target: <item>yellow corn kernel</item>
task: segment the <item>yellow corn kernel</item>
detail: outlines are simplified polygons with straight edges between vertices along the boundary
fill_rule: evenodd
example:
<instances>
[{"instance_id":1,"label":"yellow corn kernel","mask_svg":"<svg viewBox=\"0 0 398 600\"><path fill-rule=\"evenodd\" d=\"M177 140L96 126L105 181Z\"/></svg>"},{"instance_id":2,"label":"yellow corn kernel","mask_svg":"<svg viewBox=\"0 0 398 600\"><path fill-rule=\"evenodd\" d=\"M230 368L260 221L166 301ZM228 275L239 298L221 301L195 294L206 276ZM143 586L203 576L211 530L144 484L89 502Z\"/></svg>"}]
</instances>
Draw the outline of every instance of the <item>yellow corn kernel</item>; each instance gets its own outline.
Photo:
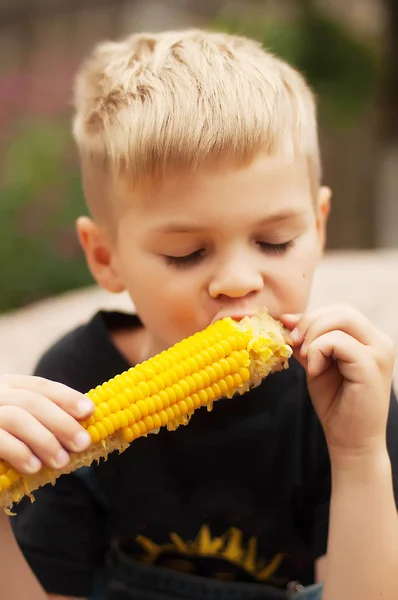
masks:
<instances>
[{"instance_id":1,"label":"yellow corn kernel","mask_svg":"<svg viewBox=\"0 0 398 600\"><path fill-rule=\"evenodd\" d=\"M0 486L2 490L8 489L12 484L11 480L10 479L7 475L1 475L0 478Z\"/></svg>"},{"instance_id":2,"label":"yellow corn kernel","mask_svg":"<svg viewBox=\"0 0 398 600\"><path fill-rule=\"evenodd\" d=\"M156 412L156 406L154 401L151 396L148 398L147 398L146 402L148 409L148 414L151 415L155 414Z\"/></svg>"},{"instance_id":3,"label":"yellow corn kernel","mask_svg":"<svg viewBox=\"0 0 398 600\"><path fill-rule=\"evenodd\" d=\"M137 423L134 423L131 427L131 429L133 433L135 438L140 437L141 433L141 430Z\"/></svg>"},{"instance_id":4,"label":"yellow corn kernel","mask_svg":"<svg viewBox=\"0 0 398 600\"><path fill-rule=\"evenodd\" d=\"M194 404L195 409L200 407L201 405L201 401L198 395L198 394L194 393L196 394L192 394L191 398Z\"/></svg>"},{"instance_id":5,"label":"yellow corn kernel","mask_svg":"<svg viewBox=\"0 0 398 600\"><path fill-rule=\"evenodd\" d=\"M134 434L132 430L128 427L127 427L123 429L123 438L126 442L131 443L134 439Z\"/></svg>"},{"instance_id":6,"label":"yellow corn kernel","mask_svg":"<svg viewBox=\"0 0 398 600\"><path fill-rule=\"evenodd\" d=\"M160 422L161 420L161 425L164 426L166 425L169 419L168 415L167 414L164 410L162 410L159 412Z\"/></svg>"},{"instance_id":7,"label":"yellow corn kernel","mask_svg":"<svg viewBox=\"0 0 398 600\"><path fill-rule=\"evenodd\" d=\"M104 417L103 421L102 419L102 424L103 424L106 430L108 435L114 434L115 428L112 423L112 421L108 418L110 417Z\"/></svg>"},{"instance_id":8,"label":"yellow corn kernel","mask_svg":"<svg viewBox=\"0 0 398 600\"><path fill-rule=\"evenodd\" d=\"M127 417L124 412L124 411L120 410L115 413L110 415L110 417L109 417L114 425L115 429L120 428L126 427L129 425Z\"/></svg>"},{"instance_id":9,"label":"yellow corn kernel","mask_svg":"<svg viewBox=\"0 0 398 600\"><path fill-rule=\"evenodd\" d=\"M12 468L10 468L7 472L6 474L12 483L14 483L19 480L20 476L18 472Z\"/></svg>"},{"instance_id":10,"label":"yellow corn kernel","mask_svg":"<svg viewBox=\"0 0 398 600\"><path fill-rule=\"evenodd\" d=\"M159 429L162 425L162 423L159 414L154 414L152 418L153 418L153 424L154 422L153 428L155 429Z\"/></svg>"},{"instance_id":11,"label":"yellow corn kernel","mask_svg":"<svg viewBox=\"0 0 398 600\"><path fill-rule=\"evenodd\" d=\"M99 434L101 439L105 439L108 435L107 431L102 422L98 422L94 425L97 430Z\"/></svg>"},{"instance_id":12,"label":"yellow corn kernel","mask_svg":"<svg viewBox=\"0 0 398 600\"><path fill-rule=\"evenodd\" d=\"M87 450L79 454L72 454L69 465L59 472L44 467L37 475L26 476L19 473L4 461L0 461L0 506L8 507L42 485L54 480L60 475L104 457L117 448L121 452L133 441L152 432L157 433L162 426L172 430L188 423L194 411L203 405L212 410L214 401L222 397L230 397L236 393L241 394L260 383L269 373L287 366L292 351L286 340L282 327L271 318L265 310L251 318L247 317L238 323L228 318L219 321L168 349L89 391L87 395L95 404L93 415L80 423L90 434L92 444Z\"/></svg>"},{"instance_id":13,"label":"yellow corn kernel","mask_svg":"<svg viewBox=\"0 0 398 600\"><path fill-rule=\"evenodd\" d=\"M92 417L96 420L94 421L102 421L105 416L105 415L100 406L97 406L94 410ZM107 414L110 414L110 410L109 413Z\"/></svg>"},{"instance_id":14,"label":"yellow corn kernel","mask_svg":"<svg viewBox=\"0 0 398 600\"><path fill-rule=\"evenodd\" d=\"M139 421L142 417L141 413L137 404L131 403L129 409L124 409L126 410L130 410L135 421L135 422Z\"/></svg>"},{"instance_id":15,"label":"yellow corn kernel","mask_svg":"<svg viewBox=\"0 0 398 600\"><path fill-rule=\"evenodd\" d=\"M87 429L88 433L89 433L93 444L95 444L99 442L101 438L95 426L93 425L89 425Z\"/></svg>"},{"instance_id":16,"label":"yellow corn kernel","mask_svg":"<svg viewBox=\"0 0 398 600\"><path fill-rule=\"evenodd\" d=\"M118 394L115 400L118 404L120 408L121 409L128 408L130 404L131 390L126 390L126 392ZM116 412L117 408L115 411L112 407L112 411Z\"/></svg>"},{"instance_id":17,"label":"yellow corn kernel","mask_svg":"<svg viewBox=\"0 0 398 600\"><path fill-rule=\"evenodd\" d=\"M159 395L156 394L152 396L152 399L155 404L156 409L156 413L158 413L163 410L163 406L164 406L161 399Z\"/></svg>"},{"instance_id":18,"label":"yellow corn kernel","mask_svg":"<svg viewBox=\"0 0 398 600\"><path fill-rule=\"evenodd\" d=\"M104 410L104 414L105 416L109 416L110 413L113 413L117 411L121 408L119 401L118 401L120 394L116 394L115 398L110 398L110 399L107 404L108 411ZM107 414L105 414L106 411Z\"/></svg>"},{"instance_id":19,"label":"yellow corn kernel","mask_svg":"<svg viewBox=\"0 0 398 600\"><path fill-rule=\"evenodd\" d=\"M147 431L150 431L156 428L155 427L154 421L152 417L148 415L148 416L143 419L143 421L145 425Z\"/></svg>"},{"instance_id":20,"label":"yellow corn kernel","mask_svg":"<svg viewBox=\"0 0 398 600\"><path fill-rule=\"evenodd\" d=\"M172 408L171 407L167 407L165 411L170 421L174 420L175 416L175 415Z\"/></svg>"},{"instance_id":21,"label":"yellow corn kernel","mask_svg":"<svg viewBox=\"0 0 398 600\"><path fill-rule=\"evenodd\" d=\"M132 408L126 408L128 409L123 409L123 411L121 411L124 417L127 421L127 426L130 427L138 420L134 416ZM123 421L124 423L124 418Z\"/></svg>"}]
</instances>

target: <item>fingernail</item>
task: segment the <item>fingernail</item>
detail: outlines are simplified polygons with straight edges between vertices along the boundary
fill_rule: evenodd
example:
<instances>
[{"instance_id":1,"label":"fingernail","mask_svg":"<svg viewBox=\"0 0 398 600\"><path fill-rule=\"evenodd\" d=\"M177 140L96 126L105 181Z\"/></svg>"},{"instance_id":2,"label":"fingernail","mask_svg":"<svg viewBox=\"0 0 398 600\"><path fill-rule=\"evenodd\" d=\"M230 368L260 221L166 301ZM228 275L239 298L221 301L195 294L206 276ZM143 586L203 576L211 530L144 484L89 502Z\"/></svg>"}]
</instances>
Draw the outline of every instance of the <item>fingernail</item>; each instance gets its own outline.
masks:
<instances>
[{"instance_id":1,"label":"fingernail","mask_svg":"<svg viewBox=\"0 0 398 600\"><path fill-rule=\"evenodd\" d=\"M308 351L308 347L306 343L307 342L303 342L303 343L300 350L300 354L304 357L307 355Z\"/></svg>"},{"instance_id":2,"label":"fingernail","mask_svg":"<svg viewBox=\"0 0 398 600\"><path fill-rule=\"evenodd\" d=\"M69 460L69 454L64 450L60 450L57 454L54 461L56 467L60 468L65 466L68 464Z\"/></svg>"},{"instance_id":3,"label":"fingernail","mask_svg":"<svg viewBox=\"0 0 398 600\"><path fill-rule=\"evenodd\" d=\"M290 336L293 342L297 342L299 340L299 336L300 336L299 332L297 328L295 328L290 332Z\"/></svg>"},{"instance_id":4,"label":"fingernail","mask_svg":"<svg viewBox=\"0 0 398 600\"><path fill-rule=\"evenodd\" d=\"M77 433L73 441L77 451L83 450L89 446L91 442L91 438L88 432L84 431L80 431L82 432Z\"/></svg>"},{"instance_id":5,"label":"fingernail","mask_svg":"<svg viewBox=\"0 0 398 600\"><path fill-rule=\"evenodd\" d=\"M77 414L81 416L84 416L90 413L94 410L94 405L92 401L88 399L84 399L79 402L77 406Z\"/></svg>"},{"instance_id":6,"label":"fingernail","mask_svg":"<svg viewBox=\"0 0 398 600\"><path fill-rule=\"evenodd\" d=\"M31 457L27 465L27 468L30 472L35 473L39 471L41 469L42 465L41 461L36 457L34 456L32 457Z\"/></svg>"}]
</instances>

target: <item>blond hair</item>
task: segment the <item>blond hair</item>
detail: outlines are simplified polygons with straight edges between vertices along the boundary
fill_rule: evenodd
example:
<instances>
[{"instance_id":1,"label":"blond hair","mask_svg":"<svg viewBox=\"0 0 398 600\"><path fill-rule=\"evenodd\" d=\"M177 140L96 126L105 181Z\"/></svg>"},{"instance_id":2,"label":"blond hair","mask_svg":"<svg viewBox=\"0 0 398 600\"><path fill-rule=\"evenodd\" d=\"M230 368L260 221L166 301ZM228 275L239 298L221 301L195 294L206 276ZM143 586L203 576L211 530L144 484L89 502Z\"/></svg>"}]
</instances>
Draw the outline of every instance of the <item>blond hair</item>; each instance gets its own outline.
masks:
<instances>
[{"instance_id":1,"label":"blond hair","mask_svg":"<svg viewBox=\"0 0 398 600\"><path fill-rule=\"evenodd\" d=\"M315 103L313 94L303 77L294 69L262 48L260 44L244 37L198 30L190 30L153 34L134 34L121 41L101 43L83 65L76 78L74 134L80 152L87 200L90 207L90 182L103 175L117 177L122 171L134 184L162 175L172 168L195 169L215 159L246 163L262 152L272 155L303 156L308 159L312 185L317 187L321 178Z\"/></svg>"}]
</instances>

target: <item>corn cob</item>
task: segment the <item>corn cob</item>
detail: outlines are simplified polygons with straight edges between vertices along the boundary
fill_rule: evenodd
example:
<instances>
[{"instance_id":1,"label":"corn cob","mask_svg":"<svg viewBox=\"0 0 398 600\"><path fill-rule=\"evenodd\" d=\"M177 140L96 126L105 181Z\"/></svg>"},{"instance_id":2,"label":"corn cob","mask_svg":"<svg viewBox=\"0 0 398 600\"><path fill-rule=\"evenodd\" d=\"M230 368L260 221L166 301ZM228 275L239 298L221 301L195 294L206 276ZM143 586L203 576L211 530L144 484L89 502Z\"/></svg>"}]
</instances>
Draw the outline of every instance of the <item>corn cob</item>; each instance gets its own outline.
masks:
<instances>
[{"instance_id":1,"label":"corn cob","mask_svg":"<svg viewBox=\"0 0 398 600\"><path fill-rule=\"evenodd\" d=\"M214 400L224 397L230 398L236 393L242 394L256 386L270 373L287 367L292 352L280 323L274 321L265 309L256 315L244 318L239 323L228 317L218 321L208 327L168 349L89 391L87 395L95 404L94 414L81 424L90 434L93 443L87 450L77 454L71 453L71 460L65 468L57 471L44 467L35 475L22 475L4 461L0 461L0 505L6 509L26 495L32 496L32 491L48 483L53 484L60 475L69 473L83 466L88 466L95 460L107 457L109 453L115 450L123 451L136 439L151 433L157 433L162 426L174 431L179 425L188 423L195 409L205 405L210 411Z\"/></svg>"}]
</instances>

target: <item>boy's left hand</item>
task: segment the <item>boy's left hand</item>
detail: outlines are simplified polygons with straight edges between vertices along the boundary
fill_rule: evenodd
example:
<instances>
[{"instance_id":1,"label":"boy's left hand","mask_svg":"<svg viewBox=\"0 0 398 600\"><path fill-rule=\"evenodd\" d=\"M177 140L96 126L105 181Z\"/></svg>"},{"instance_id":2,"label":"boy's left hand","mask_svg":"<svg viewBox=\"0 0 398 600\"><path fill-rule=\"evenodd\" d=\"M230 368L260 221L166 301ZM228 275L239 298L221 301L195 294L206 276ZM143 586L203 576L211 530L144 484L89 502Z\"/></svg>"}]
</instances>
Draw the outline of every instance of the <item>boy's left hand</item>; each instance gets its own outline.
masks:
<instances>
[{"instance_id":1,"label":"boy's left hand","mask_svg":"<svg viewBox=\"0 0 398 600\"><path fill-rule=\"evenodd\" d=\"M386 445L386 429L390 398L394 360L394 344L388 336L380 331L359 312L350 306L341 304L319 309L304 315L283 315L281 321L291 332L295 357L302 363L306 370L309 391L316 411L323 427L331 456L358 456L385 449Z\"/></svg>"}]
</instances>

